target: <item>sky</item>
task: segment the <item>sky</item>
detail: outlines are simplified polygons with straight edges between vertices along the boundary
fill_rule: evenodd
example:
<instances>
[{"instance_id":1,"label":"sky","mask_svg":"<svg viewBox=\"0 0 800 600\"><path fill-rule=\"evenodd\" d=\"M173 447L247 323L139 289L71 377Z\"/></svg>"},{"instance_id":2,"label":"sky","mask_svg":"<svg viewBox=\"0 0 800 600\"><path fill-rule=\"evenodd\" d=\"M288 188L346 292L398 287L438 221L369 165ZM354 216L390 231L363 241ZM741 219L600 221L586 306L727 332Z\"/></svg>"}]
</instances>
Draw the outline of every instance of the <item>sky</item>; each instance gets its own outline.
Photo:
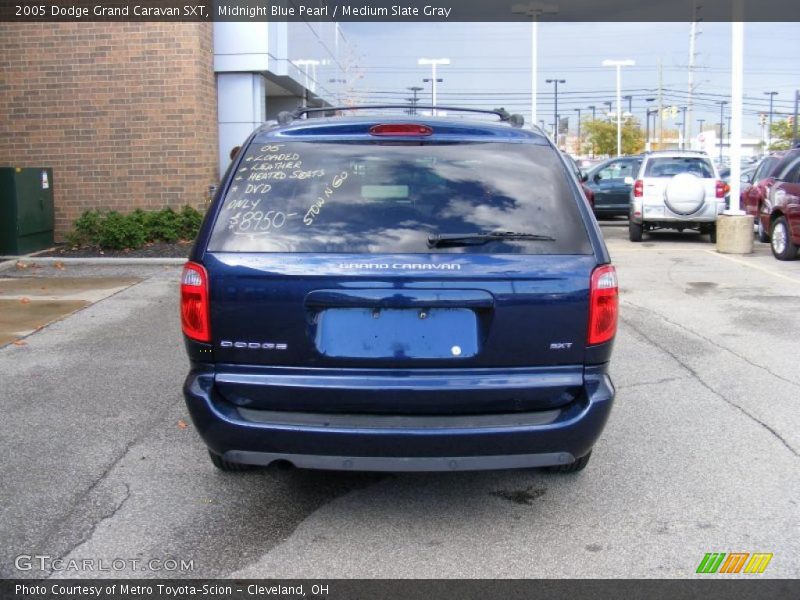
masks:
<instances>
[{"instance_id":1,"label":"sky","mask_svg":"<svg viewBox=\"0 0 800 600\"><path fill-rule=\"evenodd\" d=\"M417 58L450 58L451 65L440 67L437 76L444 80L437 89L438 103L489 108L501 106L529 117L531 86L531 27L529 23L341 23L341 31L355 48L357 77L351 95L359 102L403 102L412 95L406 88L424 85L423 102L430 102L430 85L421 80L432 75L429 67L417 66ZM546 79L563 79L567 82L559 85L559 115L570 117L570 129L574 130L579 107L585 117L591 104L601 108L604 102L615 100L615 69L601 66L603 59L634 59L636 66L622 68L622 94L632 96L632 113L643 122L646 106L655 107L657 101L648 104L645 98L658 98L658 63L662 65L663 105L685 106L688 86L689 23L571 23L541 22L538 27L538 118L549 124L553 122L553 85L544 83ZM760 136L758 112L768 113L769 99L763 92L775 90L774 114L793 112L794 90L800 88L800 23L745 23L745 65L744 136ZM718 100L730 99L730 23L700 23L696 46L695 109L691 120L694 134L698 131L698 119L705 119L705 126L720 122ZM666 128L681 120L680 112L675 120L665 122Z\"/></svg>"}]
</instances>

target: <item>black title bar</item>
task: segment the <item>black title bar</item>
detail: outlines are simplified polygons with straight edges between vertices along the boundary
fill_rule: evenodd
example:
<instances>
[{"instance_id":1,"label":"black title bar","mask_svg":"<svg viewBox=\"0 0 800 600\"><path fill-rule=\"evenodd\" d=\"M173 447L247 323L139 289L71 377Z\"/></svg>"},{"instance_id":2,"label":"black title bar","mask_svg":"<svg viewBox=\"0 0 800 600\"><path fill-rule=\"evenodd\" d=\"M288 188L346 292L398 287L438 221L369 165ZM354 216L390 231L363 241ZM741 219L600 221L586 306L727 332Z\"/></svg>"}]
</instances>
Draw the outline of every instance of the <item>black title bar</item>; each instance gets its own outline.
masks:
<instances>
[{"instance_id":1,"label":"black title bar","mask_svg":"<svg viewBox=\"0 0 800 600\"><path fill-rule=\"evenodd\" d=\"M245 21L434 22L510 22L531 20L567 22L689 22L695 20L723 22L738 21L783 22L800 21L800 3L796 0L704 0L700 3L689 0L560 0L556 1L494 0L208 0L58 0L40 1L0 0L0 21L11 22L123 21Z\"/></svg>"}]
</instances>

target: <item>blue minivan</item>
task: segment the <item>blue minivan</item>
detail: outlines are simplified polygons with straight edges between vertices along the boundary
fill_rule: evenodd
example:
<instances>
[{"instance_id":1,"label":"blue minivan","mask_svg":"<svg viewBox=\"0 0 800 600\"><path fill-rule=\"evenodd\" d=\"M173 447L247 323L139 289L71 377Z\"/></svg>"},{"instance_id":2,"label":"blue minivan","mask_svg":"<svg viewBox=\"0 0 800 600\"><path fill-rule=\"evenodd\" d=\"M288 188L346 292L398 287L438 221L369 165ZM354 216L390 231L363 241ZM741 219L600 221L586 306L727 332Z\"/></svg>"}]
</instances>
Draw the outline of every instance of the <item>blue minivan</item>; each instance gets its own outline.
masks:
<instances>
[{"instance_id":1,"label":"blue minivan","mask_svg":"<svg viewBox=\"0 0 800 600\"><path fill-rule=\"evenodd\" d=\"M396 115L373 107L367 116L341 116L341 110L329 118L322 109L303 109L257 129L235 156L208 211L181 280L181 319L191 367L183 389L188 409L216 467L228 471L281 462L302 468L371 471L438 471L546 467L559 471L583 470L608 417L615 392L607 372L619 314L617 277L595 219L561 153L539 129L522 130L521 120L501 110L489 111L495 121L456 118L454 108L446 116Z\"/></svg>"}]
</instances>

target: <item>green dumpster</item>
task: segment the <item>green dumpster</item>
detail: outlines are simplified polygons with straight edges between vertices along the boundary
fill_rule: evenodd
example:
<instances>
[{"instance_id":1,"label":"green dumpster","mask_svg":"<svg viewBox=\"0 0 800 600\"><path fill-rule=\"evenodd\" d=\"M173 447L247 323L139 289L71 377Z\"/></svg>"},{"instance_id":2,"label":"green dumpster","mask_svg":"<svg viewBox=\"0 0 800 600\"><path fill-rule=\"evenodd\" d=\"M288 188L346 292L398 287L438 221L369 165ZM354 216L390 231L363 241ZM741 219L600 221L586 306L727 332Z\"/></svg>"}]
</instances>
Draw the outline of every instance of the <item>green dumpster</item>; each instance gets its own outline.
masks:
<instances>
[{"instance_id":1,"label":"green dumpster","mask_svg":"<svg viewBox=\"0 0 800 600\"><path fill-rule=\"evenodd\" d=\"M51 168L24 168L0 167L0 255L19 255L33 252L51 247L54 242L53 174Z\"/></svg>"}]
</instances>

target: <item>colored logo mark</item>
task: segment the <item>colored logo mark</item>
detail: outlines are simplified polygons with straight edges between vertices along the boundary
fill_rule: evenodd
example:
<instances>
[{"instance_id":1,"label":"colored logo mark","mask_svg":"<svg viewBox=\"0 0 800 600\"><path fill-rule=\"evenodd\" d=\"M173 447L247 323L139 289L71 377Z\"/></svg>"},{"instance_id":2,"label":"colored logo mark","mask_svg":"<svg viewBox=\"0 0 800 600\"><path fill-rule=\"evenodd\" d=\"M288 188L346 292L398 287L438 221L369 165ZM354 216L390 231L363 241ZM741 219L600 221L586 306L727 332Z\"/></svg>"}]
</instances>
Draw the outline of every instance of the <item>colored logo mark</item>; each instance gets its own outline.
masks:
<instances>
[{"instance_id":1,"label":"colored logo mark","mask_svg":"<svg viewBox=\"0 0 800 600\"><path fill-rule=\"evenodd\" d=\"M706 553L697 568L696 573L709 574L737 574L741 573L750 574L758 574L763 573L774 555L770 553Z\"/></svg>"}]
</instances>

